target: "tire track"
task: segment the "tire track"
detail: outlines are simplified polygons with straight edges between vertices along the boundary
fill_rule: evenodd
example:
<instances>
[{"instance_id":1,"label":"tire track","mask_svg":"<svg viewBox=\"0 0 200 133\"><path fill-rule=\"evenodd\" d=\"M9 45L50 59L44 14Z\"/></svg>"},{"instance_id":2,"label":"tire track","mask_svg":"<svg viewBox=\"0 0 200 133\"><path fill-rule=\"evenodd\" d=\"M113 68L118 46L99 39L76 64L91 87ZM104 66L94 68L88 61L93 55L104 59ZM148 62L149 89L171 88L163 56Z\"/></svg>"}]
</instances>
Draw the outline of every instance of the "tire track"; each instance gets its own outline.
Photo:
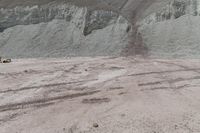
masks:
<instances>
[{"instance_id":1,"label":"tire track","mask_svg":"<svg viewBox=\"0 0 200 133\"><path fill-rule=\"evenodd\" d=\"M124 1L124 2L119 9L121 13L122 10L127 4L129 0L128 0Z\"/></svg>"},{"instance_id":2,"label":"tire track","mask_svg":"<svg viewBox=\"0 0 200 133\"><path fill-rule=\"evenodd\" d=\"M157 74L172 73L179 72L184 72L193 71L200 70L200 68L190 68L192 69L187 69L173 70L159 71L151 72L139 73L127 75L130 76L144 76L148 75Z\"/></svg>"},{"instance_id":3,"label":"tire track","mask_svg":"<svg viewBox=\"0 0 200 133\"><path fill-rule=\"evenodd\" d=\"M182 65L171 62L160 61L156 61L156 62L169 65L177 66L186 70L191 68L188 67L183 65ZM200 71L193 70L195 71L192 72L200 73Z\"/></svg>"},{"instance_id":4,"label":"tire track","mask_svg":"<svg viewBox=\"0 0 200 133\"><path fill-rule=\"evenodd\" d=\"M15 113L11 114L0 119L0 125L9 121L16 118L21 114L19 113Z\"/></svg>"},{"instance_id":5,"label":"tire track","mask_svg":"<svg viewBox=\"0 0 200 133\"><path fill-rule=\"evenodd\" d=\"M137 85L140 86L145 86L156 85L161 84L166 82L167 83L176 83L180 82L185 81L197 80L200 79L200 76L194 76L196 77L186 78L179 78L167 80L157 81L153 82L141 83Z\"/></svg>"},{"instance_id":6,"label":"tire track","mask_svg":"<svg viewBox=\"0 0 200 133\"><path fill-rule=\"evenodd\" d=\"M3 105L0 106L0 112L2 112L14 110L23 109L31 107L36 106L43 104L47 104L51 102L54 102L58 100L62 100L71 99L84 96L96 94L96 93L100 92L99 90L95 90L95 91L86 92L71 94L60 96L46 98L38 99L30 101L26 101L22 102L9 104Z\"/></svg>"},{"instance_id":7,"label":"tire track","mask_svg":"<svg viewBox=\"0 0 200 133\"><path fill-rule=\"evenodd\" d=\"M54 87L66 85L73 84L82 83L91 81L95 81L96 79L92 80L85 80L81 81L69 82L58 83L50 84L42 85L38 86L24 87L18 89L12 90L13 89L9 89L2 91L0 91L0 93L4 93L17 92L28 90L42 88Z\"/></svg>"},{"instance_id":8,"label":"tire track","mask_svg":"<svg viewBox=\"0 0 200 133\"><path fill-rule=\"evenodd\" d=\"M174 88L170 87L163 87L165 86L151 88L145 89L141 89L141 91L148 91L161 90L178 90L183 89L187 87L200 87L197 85L193 85L185 84L185 85L173 87Z\"/></svg>"}]
</instances>

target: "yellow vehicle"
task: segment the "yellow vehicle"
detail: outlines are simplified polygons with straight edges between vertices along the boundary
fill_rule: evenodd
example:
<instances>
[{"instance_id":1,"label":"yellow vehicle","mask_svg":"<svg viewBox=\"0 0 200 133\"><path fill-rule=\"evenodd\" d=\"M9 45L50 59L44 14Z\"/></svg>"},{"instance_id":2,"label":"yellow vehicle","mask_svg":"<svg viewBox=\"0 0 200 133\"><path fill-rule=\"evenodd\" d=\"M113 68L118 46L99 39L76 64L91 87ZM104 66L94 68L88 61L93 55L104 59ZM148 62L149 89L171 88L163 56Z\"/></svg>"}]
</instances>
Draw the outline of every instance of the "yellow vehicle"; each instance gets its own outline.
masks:
<instances>
[{"instance_id":1,"label":"yellow vehicle","mask_svg":"<svg viewBox=\"0 0 200 133\"><path fill-rule=\"evenodd\" d=\"M3 61L1 56L0 58L0 63L10 63L11 61L11 59L4 59Z\"/></svg>"}]
</instances>

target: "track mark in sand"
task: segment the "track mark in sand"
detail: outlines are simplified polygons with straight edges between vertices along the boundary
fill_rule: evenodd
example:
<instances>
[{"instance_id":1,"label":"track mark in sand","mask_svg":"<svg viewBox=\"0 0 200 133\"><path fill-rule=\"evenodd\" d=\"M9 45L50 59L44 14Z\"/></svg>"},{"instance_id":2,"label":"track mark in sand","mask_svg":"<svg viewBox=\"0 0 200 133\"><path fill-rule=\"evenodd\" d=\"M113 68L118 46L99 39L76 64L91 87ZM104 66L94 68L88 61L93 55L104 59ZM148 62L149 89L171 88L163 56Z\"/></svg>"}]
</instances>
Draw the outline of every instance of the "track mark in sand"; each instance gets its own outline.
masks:
<instances>
[{"instance_id":1,"label":"track mark in sand","mask_svg":"<svg viewBox=\"0 0 200 133\"><path fill-rule=\"evenodd\" d=\"M96 79L92 80L85 80L81 81L69 82L58 83L50 84L42 85L38 86L24 87L18 89L12 90L13 89L9 89L2 91L0 91L0 93L5 93L14 92L18 92L28 90L34 89L43 88L53 87L66 85L73 84L81 83L91 81L95 81Z\"/></svg>"},{"instance_id":2,"label":"track mark in sand","mask_svg":"<svg viewBox=\"0 0 200 133\"><path fill-rule=\"evenodd\" d=\"M8 115L4 117L1 119L0 120L0 125L13 119L14 119L20 115L20 113L15 113Z\"/></svg>"},{"instance_id":3,"label":"track mark in sand","mask_svg":"<svg viewBox=\"0 0 200 133\"><path fill-rule=\"evenodd\" d=\"M124 2L120 8L119 9L120 11L125 7L128 2L128 0L124 1Z\"/></svg>"},{"instance_id":4,"label":"track mark in sand","mask_svg":"<svg viewBox=\"0 0 200 133\"><path fill-rule=\"evenodd\" d=\"M109 88L109 90L121 90L125 88L122 87L113 87Z\"/></svg>"},{"instance_id":5,"label":"track mark in sand","mask_svg":"<svg viewBox=\"0 0 200 133\"><path fill-rule=\"evenodd\" d=\"M76 70L77 67L83 63L79 64L76 64L71 67L72 68L66 69L68 70L63 69L63 71L69 73L67 72L71 72L75 70Z\"/></svg>"},{"instance_id":6,"label":"track mark in sand","mask_svg":"<svg viewBox=\"0 0 200 133\"><path fill-rule=\"evenodd\" d=\"M122 67L113 66L108 69L113 70L119 70L124 69L126 68Z\"/></svg>"},{"instance_id":7,"label":"track mark in sand","mask_svg":"<svg viewBox=\"0 0 200 133\"><path fill-rule=\"evenodd\" d=\"M161 83L165 81L157 81L155 82L142 83L138 84L138 86L145 86L154 85L163 84Z\"/></svg>"},{"instance_id":8,"label":"track mark in sand","mask_svg":"<svg viewBox=\"0 0 200 133\"><path fill-rule=\"evenodd\" d=\"M169 87L153 87L155 88L145 89L141 89L141 91L142 91L153 90L151 91L156 90L163 90L172 89Z\"/></svg>"},{"instance_id":9,"label":"track mark in sand","mask_svg":"<svg viewBox=\"0 0 200 133\"><path fill-rule=\"evenodd\" d=\"M4 116L4 117L0 119L0 125L7 122L17 118L18 117L24 114L26 114L26 112L19 112L17 113L10 114L6 116ZM49 102L51 103L47 103L36 105L34 105L34 107L39 108L41 108L49 106L55 104L55 102Z\"/></svg>"},{"instance_id":10,"label":"track mark in sand","mask_svg":"<svg viewBox=\"0 0 200 133\"><path fill-rule=\"evenodd\" d=\"M156 62L170 65L177 66L179 67L187 70L187 69L191 69L187 66L186 66L178 64L171 62L160 61L156 61ZM195 71L193 72L200 73L199 71L193 70Z\"/></svg>"},{"instance_id":11,"label":"track mark in sand","mask_svg":"<svg viewBox=\"0 0 200 133\"><path fill-rule=\"evenodd\" d=\"M117 95L123 95L127 94L127 92L121 92Z\"/></svg>"},{"instance_id":12,"label":"track mark in sand","mask_svg":"<svg viewBox=\"0 0 200 133\"><path fill-rule=\"evenodd\" d=\"M43 71L38 71L30 69L29 70L25 70L20 72L16 72L4 73L0 73L0 76L7 76L14 77L25 74L39 74Z\"/></svg>"},{"instance_id":13,"label":"track mark in sand","mask_svg":"<svg viewBox=\"0 0 200 133\"><path fill-rule=\"evenodd\" d=\"M48 102L50 103L45 103L34 105L34 107L39 108L50 106L55 104L55 102Z\"/></svg>"},{"instance_id":14,"label":"track mark in sand","mask_svg":"<svg viewBox=\"0 0 200 133\"><path fill-rule=\"evenodd\" d=\"M5 105L1 105L0 108L0 112L8 111L13 110L24 109L30 107L34 107L34 106L48 103L58 101L56 100L70 99L83 96L92 95L101 91L97 90L95 91L86 92L80 93L71 94L60 96L52 97L40 99L32 100L33 101L28 101L17 103L9 104Z\"/></svg>"},{"instance_id":15,"label":"track mark in sand","mask_svg":"<svg viewBox=\"0 0 200 133\"><path fill-rule=\"evenodd\" d=\"M183 89L187 87L196 87L198 86L188 85L190 84L185 84L185 85L173 87L172 88L170 87L157 87L146 89L141 89L141 91L145 91L152 90L150 91L159 90L178 90Z\"/></svg>"},{"instance_id":16,"label":"track mark in sand","mask_svg":"<svg viewBox=\"0 0 200 133\"><path fill-rule=\"evenodd\" d=\"M186 78L180 78L165 80L152 82L142 83L138 84L138 86L143 86L156 85L161 84L166 82L167 83L175 83L185 81L197 80L200 79L200 76L194 76L196 77Z\"/></svg>"},{"instance_id":17,"label":"track mark in sand","mask_svg":"<svg viewBox=\"0 0 200 133\"><path fill-rule=\"evenodd\" d=\"M98 104L102 103L106 103L112 101L108 98L94 98L90 99L84 99L83 98L82 103L87 104L94 104L98 103Z\"/></svg>"},{"instance_id":18,"label":"track mark in sand","mask_svg":"<svg viewBox=\"0 0 200 133\"><path fill-rule=\"evenodd\" d=\"M130 76L144 76L148 75L157 74L170 73L180 72L184 72L193 71L200 70L200 68L197 68L193 69L187 69L173 70L159 71L151 72L139 73L127 75Z\"/></svg>"}]
</instances>

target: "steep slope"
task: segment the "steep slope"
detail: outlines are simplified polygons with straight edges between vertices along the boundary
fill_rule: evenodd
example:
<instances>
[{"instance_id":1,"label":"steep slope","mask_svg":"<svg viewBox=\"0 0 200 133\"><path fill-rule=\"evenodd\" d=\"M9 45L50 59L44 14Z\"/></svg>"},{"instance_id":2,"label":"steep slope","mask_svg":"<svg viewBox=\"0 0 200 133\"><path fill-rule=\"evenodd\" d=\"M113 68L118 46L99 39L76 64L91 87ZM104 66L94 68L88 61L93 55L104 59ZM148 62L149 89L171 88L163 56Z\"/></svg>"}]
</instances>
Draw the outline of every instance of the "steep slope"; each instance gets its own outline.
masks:
<instances>
[{"instance_id":1,"label":"steep slope","mask_svg":"<svg viewBox=\"0 0 200 133\"><path fill-rule=\"evenodd\" d=\"M0 12L1 19L0 20L1 31L0 36L0 52L2 56L15 57L47 57L80 56L103 55L120 55L123 49L128 43L128 36L130 29L130 25L127 20L118 14L111 11L97 10L92 10L88 8L84 7L79 7L69 4L50 3L45 5L26 7L18 6L14 8L2 8Z\"/></svg>"},{"instance_id":2,"label":"steep slope","mask_svg":"<svg viewBox=\"0 0 200 133\"><path fill-rule=\"evenodd\" d=\"M16 57L44 57L48 56L52 57L63 56L77 56L100 55L127 55L142 54L146 53L143 43L141 35L138 33L136 23L147 15L155 11L152 7L159 4L164 5L167 0L123 0L55 0L34 0L36 1L28 0L0 0L0 33L0 50L1 56ZM155 9L159 11L159 8Z\"/></svg>"},{"instance_id":3,"label":"steep slope","mask_svg":"<svg viewBox=\"0 0 200 133\"><path fill-rule=\"evenodd\" d=\"M144 43L148 49L148 53L150 56L167 58L167 57L174 58L200 58L200 54L199 53L200 48L199 41L200 43L199 37L200 29L199 31L200 19L200 1L198 0L176 0L170 3L169 3L164 7L162 11L156 12L152 14L145 19L139 24L141 25L140 29L143 34L143 37Z\"/></svg>"},{"instance_id":4,"label":"steep slope","mask_svg":"<svg viewBox=\"0 0 200 133\"><path fill-rule=\"evenodd\" d=\"M200 24L200 17L188 16L184 16L180 18L172 21L165 21L150 25L143 31L144 35L143 37L148 48L149 55L156 57L162 57L166 58L167 57L184 58L188 57L189 58L200 58L200 53L199 55L200 47L199 43L200 41L200 37L199 39L200 33L200 29L198 28Z\"/></svg>"},{"instance_id":5,"label":"steep slope","mask_svg":"<svg viewBox=\"0 0 200 133\"><path fill-rule=\"evenodd\" d=\"M198 43L198 31L190 32L195 30L195 26L198 26L199 8L200 0L114 0L55 0L44 0L40 1L22 0L0 0L0 52L2 56L17 57L44 57L48 56L52 57L67 56L80 56L103 55L133 55L138 54L149 55L155 57L182 57L198 57L195 51L199 48ZM187 47L188 52L185 52Z\"/></svg>"},{"instance_id":6,"label":"steep slope","mask_svg":"<svg viewBox=\"0 0 200 133\"><path fill-rule=\"evenodd\" d=\"M113 11L122 13L123 15L124 16L129 17L127 16L133 17L135 13L135 15L141 18L141 16L147 15L151 12L155 12L155 11L160 9L167 3L172 1L174 0L150 0L152 1L146 0L33 0L35 1L29 0L0 0L0 8L13 8L17 6L27 6L42 5L50 3L61 3L65 2L66 3L70 3L74 4L78 6L85 6L92 9L98 9L111 10ZM151 7L156 7L156 9L154 8Z\"/></svg>"}]
</instances>

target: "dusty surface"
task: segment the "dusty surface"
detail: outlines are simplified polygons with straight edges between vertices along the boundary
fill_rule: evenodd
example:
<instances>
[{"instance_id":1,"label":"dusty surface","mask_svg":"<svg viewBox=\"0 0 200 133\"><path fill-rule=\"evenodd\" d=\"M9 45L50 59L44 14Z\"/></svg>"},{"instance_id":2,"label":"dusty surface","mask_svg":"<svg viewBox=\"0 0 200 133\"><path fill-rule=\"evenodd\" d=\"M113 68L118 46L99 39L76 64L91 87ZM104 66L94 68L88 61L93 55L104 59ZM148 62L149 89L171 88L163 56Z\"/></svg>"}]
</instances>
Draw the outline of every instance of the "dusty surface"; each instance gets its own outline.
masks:
<instances>
[{"instance_id":1,"label":"dusty surface","mask_svg":"<svg viewBox=\"0 0 200 133\"><path fill-rule=\"evenodd\" d=\"M37 59L15 60L10 64L0 64L0 133L78 133L82 132L87 133L180 133L200 133L200 92L199 88L200 82L200 60L148 60L133 58L124 58L98 57L96 58L82 58L60 59Z\"/></svg>"}]
</instances>

